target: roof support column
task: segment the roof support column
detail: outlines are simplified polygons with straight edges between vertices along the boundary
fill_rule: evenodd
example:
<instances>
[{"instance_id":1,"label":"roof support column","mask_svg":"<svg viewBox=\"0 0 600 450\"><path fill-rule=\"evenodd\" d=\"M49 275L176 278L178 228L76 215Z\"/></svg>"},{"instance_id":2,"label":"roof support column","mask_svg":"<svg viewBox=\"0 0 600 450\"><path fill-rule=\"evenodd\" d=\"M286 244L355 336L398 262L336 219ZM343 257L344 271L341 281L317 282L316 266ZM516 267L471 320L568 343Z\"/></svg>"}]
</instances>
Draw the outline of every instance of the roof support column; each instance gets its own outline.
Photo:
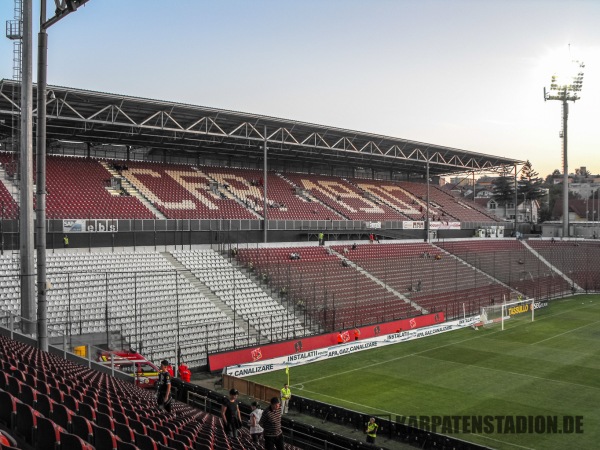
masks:
<instances>
[{"instance_id":1,"label":"roof support column","mask_svg":"<svg viewBox=\"0 0 600 450\"><path fill-rule=\"evenodd\" d=\"M515 218L514 216L515 228L515 236L517 236L518 228L518 195L518 191L517 170L517 164L515 164L514 167L514 210Z\"/></svg>"},{"instance_id":2,"label":"roof support column","mask_svg":"<svg viewBox=\"0 0 600 450\"><path fill-rule=\"evenodd\" d=\"M425 238L425 242L429 242L429 238L430 232L429 230L430 226L429 214L430 200L430 184L429 177L430 179L429 172L429 153L427 150L426 156L427 160L426 163L426 184L427 188L426 193L426 215L425 230L426 234Z\"/></svg>"},{"instance_id":3,"label":"roof support column","mask_svg":"<svg viewBox=\"0 0 600 450\"><path fill-rule=\"evenodd\" d=\"M38 37L38 73L37 98L36 161L37 165L36 188L36 216L35 227L37 258L37 319L38 345L41 351L48 351L47 306L46 252L46 147L47 69L48 35L42 25ZM45 17L45 8L42 8L42 22Z\"/></svg>"},{"instance_id":4,"label":"roof support column","mask_svg":"<svg viewBox=\"0 0 600 450\"><path fill-rule=\"evenodd\" d=\"M32 143L33 129L32 125L33 107L32 74L32 0L23 0L23 44L21 100L20 167L20 209L19 213L20 239L20 271L21 315L24 320L23 329L26 334L35 334L36 306L35 300L34 243L33 190L33 147Z\"/></svg>"},{"instance_id":5,"label":"roof support column","mask_svg":"<svg viewBox=\"0 0 600 450\"><path fill-rule=\"evenodd\" d=\"M268 191L267 186L268 182L267 181L268 170L267 151L268 150L267 143L268 139L267 134L267 127L265 124L264 129L264 140L263 145L264 155L263 160L264 158L263 193L263 205L264 227L263 226L264 233L264 243L268 243L268 216L267 207L268 209L267 195Z\"/></svg>"}]
</instances>

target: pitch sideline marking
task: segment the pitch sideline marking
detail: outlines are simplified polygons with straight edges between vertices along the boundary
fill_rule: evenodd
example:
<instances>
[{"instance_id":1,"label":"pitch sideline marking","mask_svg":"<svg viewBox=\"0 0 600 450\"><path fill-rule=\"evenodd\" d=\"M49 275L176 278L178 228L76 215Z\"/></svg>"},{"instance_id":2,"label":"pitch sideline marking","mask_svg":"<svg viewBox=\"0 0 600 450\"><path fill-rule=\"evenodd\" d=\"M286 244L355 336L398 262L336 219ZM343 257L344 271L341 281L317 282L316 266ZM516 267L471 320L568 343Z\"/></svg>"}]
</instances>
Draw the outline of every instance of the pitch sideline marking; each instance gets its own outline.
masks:
<instances>
[{"instance_id":1,"label":"pitch sideline marking","mask_svg":"<svg viewBox=\"0 0 600 450\"><path fill-rule=\"evenodd\" d=\"M490 440L504 444L506 444L523 449L530 450L535 450L534 448L528 447L523 446L506 441L504 441L490 437L486 435L476 434L472 434L481 438Z\"/></svg>"},{"instance_id":2,"label":"pitch sideline marking","mask_svg":"<svg viewBox=\"0 0 600 450\"><path fill-rule=\"evenodd\" d=\"M427 349L417 352L385 360L345 371L340 372L309 380L305 380L304 383L305 384L325 379L358 371L362 371L366 368L369 368L410 357L413 356L418 356L423 353L430 351L439 349L458 344L483 337L487 337L491 334L494 334L502 332L502 330L498 330L482 335L477 335L463 340L450 343ZM571 312L573 309L546 316L537 320L539 321ZM582 309L581 307L576 309Z\"/></svg>"},{"instance_id":3,"label":"pitch sideline marking","mask_svg":"<svg viewBox=\"0 0 600 450\"><path fill-rule=\"evenodd\" d=\"M574 329L569 330L542 340L535 342L529 345L535 345L555 338L572 332L588 326L591 325L595 324L600 323L600 319L599 321L593 322L586 324Z\"/></svg>"},{"instance_id":4,"label":"pitch sideline marking","mask_svg":"<svg viewBox=\"0 0 600 450\"><path fill-rule=\"evenodd\" d=\"M487 367L470 364L454 361L445 360L441 360L443 362L447 362L452 364L456 364L474 368L487 370L499 372L512 375L516 375L541 380L552 382L560 383L575 386L600 390L600 387L584 385L582 384L548 378L541 377L533 375L526 374ZM440 360L435 358L425 356L421 355L415 355L418 357L435 361L440 362Z\"/></svg>"},{"instance_id":5,"label":"pitch sideline marking","mask_svg":"<svg viewBox=\"0 0 600 450\"><path fill-rule=\"evenodd\" d=\"M479 335L455 342L442 345L411 354L390 359L358 368L342 372L337 372L334 374L305 381L305 384L312 382L318 381L336 376L365 369L412 356L421 356L421 354L431 350L435 350L449 346L465 342L482 337L486 337L492 334L502 332L502 329L485 335ZM394 412L374 408L370 406L342 399L319 392L309 390L304 388L304 384L299 384L292 387L302 386L303 392L307 392L336 400L340 402L354 405L374 411L381 411L387 414L396 414ZM528 450L535 450L529 447L526 447L489 437L489 436L476 434L479 437L493 441ZM574 309L570 310L548 315L544 317L537 319L538 321L551 318L571 312ZM579 385L578 386L588 387L596 388L591 386ZM529 375L523 375L538 378L542 378ZM573 383L563 382L564 383L578 385ZM433 358L422 356L431 360ZM580 307L575 309L583 309ZM549 380L554 381L561 382L556 380ZM568 299L567 302L573 299Z\"/></svg>"},{"instance_id":6,"label":"pitch sideline marking","mask_svg":"<svg viewBox=\"0 0 600 450\"><path fill-rule=\"evenodd\" d=\"M337 397L313 391L308 390L304 390L304 392L308 392L333 399L343 403L354 405L366 409L400 417L404 417L404 416L395 412L373 407L356 402L351 401L347 400L341 399ZM506 441L501 440L490 437L486 435L476 434L472 434L475 436L501 443L506 444L523 449L528 450L535 450L535 449L528 447L523 446Z\"/></svg>"}]
</instances>

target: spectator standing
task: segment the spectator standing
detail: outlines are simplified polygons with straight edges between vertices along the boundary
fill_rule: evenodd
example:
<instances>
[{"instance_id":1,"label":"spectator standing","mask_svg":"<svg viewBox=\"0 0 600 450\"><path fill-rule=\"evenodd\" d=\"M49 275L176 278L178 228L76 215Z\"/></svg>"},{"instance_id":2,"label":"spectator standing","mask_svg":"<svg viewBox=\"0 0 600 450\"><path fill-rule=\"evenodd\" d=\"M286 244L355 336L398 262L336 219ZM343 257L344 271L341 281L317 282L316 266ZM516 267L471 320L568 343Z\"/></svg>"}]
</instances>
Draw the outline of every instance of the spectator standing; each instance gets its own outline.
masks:
<instances>
[{"instance_id":1,"label":"spectator standing","mask_svg":"<svg viewBox=\"0 0 600 450\"><path fill-rule=\"evenodd\" d=\"M264 429L263 433L265 441L265 450L270 450L274 449L279 450L284 450L284 444L283 433L281 427L281 405L278 397L272 397L269 408L264 411L258 424Z\"/></svg>"},{"instance_id":2,"label":"spectator standing","mask_svg":"<svg viewBox=\"0 0 600 450\"><path fill-rule=\"evenodd\" d=\"M289 388L288 384L286 383L281 390L281 411L282 415L288 413L289 402L291 398L291 391Z\"/></svg>"},{"instance_id":3,"label":"spectator standing","mask_svg":"<svg viewBox=\"0 0 600 450\"><path fill-rule=\"evenodd\" d=\"M172 366L173 365L168 364L167 368L167 372L168 372L171 378L175 377L174 376L174 370Z\"/></svg>"},{"instance_id":4,"label":"spectator standing","mask_svg":"<svg viewBox=\"0 0 600 450\"><path fill-rule=\"evenodd\" d=\"M253 443L259 443L260 437L264 430L259 424L261 418L264 411L261 409L259 404L255 401L251 405L252 410L250 414L249 424L250 426L250 432L252 439Z\"/></svg>"},{"instance_id":5,"label":"spectator standing","mask_svg":"<svg viewBox=\"0 0 600 450\"><path fill-rule=\"evenodd\" d=\"M188 366L187 365L183 363L179 365L178 370L179 377L180 377L182 381L190 383L191 379L191 371L190 371Z\"/></svg>"},{"instance_id":6,"label":"spectator standing","mask_svg":"<svg viewBox=\"0 0 600 450\"><path fill-rule=\"evenodd\" d=\"M367 435L366 442L369 443L374 444L378 428L378 424L375 422L375 418L371 417L367 425L366 430L365 430Z\"/></svg>"},{"instance_id":7,"label":"spectator standing","mask_svg":"<svg viewBox=\"0 0 600 450\"><path fill-rule=\"evenodd\" d=\"M159 409L164 409L168 412L171 412L172 403L171 390L171 376L168 371L169 364L170 363L166 360L161 361L161 365L158 377L156 384L157 390L157 402Z\"/></svg>"},{"instance_id":8,"label":"spectator standing","mask_svg":"<svg viewBox=\"0 0 600 450\"><path fill-rule=\"evenodd\" d=\"M236 389L231 389L229 392L229 398L224 401L221 410L221 416L224 422L226 434L233 438L237 438L238 432L242 425L241 415L239 407L238 397L239 393Z\"/></svg>"}]
</instances>

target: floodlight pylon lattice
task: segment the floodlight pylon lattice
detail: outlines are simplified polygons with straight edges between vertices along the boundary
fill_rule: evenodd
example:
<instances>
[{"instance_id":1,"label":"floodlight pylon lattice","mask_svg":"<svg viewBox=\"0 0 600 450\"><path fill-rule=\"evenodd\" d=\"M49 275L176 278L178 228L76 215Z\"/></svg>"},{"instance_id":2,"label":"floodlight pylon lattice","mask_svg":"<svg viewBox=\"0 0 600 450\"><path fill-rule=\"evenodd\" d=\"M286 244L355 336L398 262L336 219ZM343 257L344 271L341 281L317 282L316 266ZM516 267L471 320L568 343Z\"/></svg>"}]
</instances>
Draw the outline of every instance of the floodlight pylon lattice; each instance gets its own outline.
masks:
<instances>
[{"instance_id":1,"label":"floodlight pylon lattice","mask_svg":"<svg viewBox=\"0 0 600 450\"><path fill-rule=\"evenodd\" d=\"M579 93L582 89L584 70L585 66L583 62L573 60L571 67L576 69L570 73L558 74L552 74L549 90L544 87L544 100L557 100L562 102L563 120L563 128L561 136L563 140L563 237L569 237L568 184L568 159L567 155L568 141L567 125L568 119L568 101L574 102L580 99Z\"/></svg>"}]
</instances>

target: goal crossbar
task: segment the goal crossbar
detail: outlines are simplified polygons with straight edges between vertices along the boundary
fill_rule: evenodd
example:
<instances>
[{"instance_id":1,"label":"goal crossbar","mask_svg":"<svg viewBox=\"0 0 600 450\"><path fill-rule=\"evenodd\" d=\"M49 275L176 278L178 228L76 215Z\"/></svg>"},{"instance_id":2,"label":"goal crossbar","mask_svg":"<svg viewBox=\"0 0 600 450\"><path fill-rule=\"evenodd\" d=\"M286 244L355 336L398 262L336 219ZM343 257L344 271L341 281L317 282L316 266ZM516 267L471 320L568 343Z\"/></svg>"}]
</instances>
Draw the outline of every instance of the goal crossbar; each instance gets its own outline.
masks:
<instances>
[{"instance_id":1,"label":"goal crossbar","mask_svg":"<svg viewBox=\"0 0 600 450\"><path fill-rule=\"evenodd\" d=\"M524 299L511 302L506 302L499 305L491 305L482 307L481 312L481 324L484 326L488 326L500 323L503 331L505 321L517 317L530 317L530 321L534 321L534 299Z\"/></svg>"}]
</instances>

